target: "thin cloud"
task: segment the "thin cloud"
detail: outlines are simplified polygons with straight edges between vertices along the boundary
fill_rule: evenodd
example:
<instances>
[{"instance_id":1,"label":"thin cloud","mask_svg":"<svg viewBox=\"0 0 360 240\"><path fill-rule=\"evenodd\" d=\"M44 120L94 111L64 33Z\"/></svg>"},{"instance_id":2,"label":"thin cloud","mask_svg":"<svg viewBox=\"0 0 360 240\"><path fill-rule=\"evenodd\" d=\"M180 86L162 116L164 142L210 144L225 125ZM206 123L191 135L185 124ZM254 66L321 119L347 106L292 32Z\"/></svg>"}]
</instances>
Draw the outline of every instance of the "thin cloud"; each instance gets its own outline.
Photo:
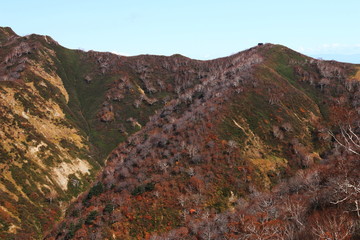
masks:
<instances>
[{"instance_id":1,"label":"thin cloud","mask_svg":"<svg viewBox=\"0 0 360 240\"><path fill-rule=\"evenodd\" d=\"M331 43L327 43L312 48L304 47L299 47L297 50L300 52L307 54L359 54L360 52L360 44L356 44L348 45L350 44Z\"/></svg>"}]
</instances>

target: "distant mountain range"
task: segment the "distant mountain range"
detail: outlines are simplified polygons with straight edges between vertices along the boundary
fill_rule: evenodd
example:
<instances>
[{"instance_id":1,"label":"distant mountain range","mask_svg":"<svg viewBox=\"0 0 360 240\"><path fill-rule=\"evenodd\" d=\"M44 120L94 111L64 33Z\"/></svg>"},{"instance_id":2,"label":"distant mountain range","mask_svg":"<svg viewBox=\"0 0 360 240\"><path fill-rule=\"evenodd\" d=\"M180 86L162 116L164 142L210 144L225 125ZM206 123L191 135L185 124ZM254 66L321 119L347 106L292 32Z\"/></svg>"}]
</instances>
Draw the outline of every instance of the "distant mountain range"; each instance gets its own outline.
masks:
<instances>
[{"instance_id":1,"label":"distant mountain range","mask_svg":"<svg viewBox=\"0 0 360 240\"><path fill-rule=\"evenodd\" d=\"M315 58L320 58L326 60L333 60L341 62L345 62L357 64L360 64L360 54L323 54L319 54L315 55L310 55Z\"/></svg>"}]
</instances>

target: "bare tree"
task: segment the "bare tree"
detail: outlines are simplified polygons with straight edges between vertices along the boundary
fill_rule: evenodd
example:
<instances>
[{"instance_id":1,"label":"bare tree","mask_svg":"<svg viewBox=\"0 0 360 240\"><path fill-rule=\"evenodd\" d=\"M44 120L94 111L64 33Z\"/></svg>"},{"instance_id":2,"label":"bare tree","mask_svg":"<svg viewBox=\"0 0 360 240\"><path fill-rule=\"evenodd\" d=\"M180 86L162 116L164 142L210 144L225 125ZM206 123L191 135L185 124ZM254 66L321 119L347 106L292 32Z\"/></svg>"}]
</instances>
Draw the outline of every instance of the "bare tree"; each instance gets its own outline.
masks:
<instances>
[{"instance_id":1,"label":"bare tree","mask_svg":"<svg viewBox=\"0 0 360 240\"><path fill-rule=\"evenodd\" d=\"M349 124L345 125L347 126L340 126L340 136L336 136L332 131L329 131L329 133L335 140L339 145L343 147L348 151L357 155L360 155L360 138L354 131L353 127Z\"/></svg>"},{"instance_id":2,"label":"bare tree","mask_svg":"<svg viewBox=\"0 0 360 240\"><path fill-rule=\"evenodd\" d=\"M351 218L344 214L332 214L329 216L328 214L325 220L319 221L317 221L312 230L313 234L320 239L327 240L327 239L336 240L345 240L350 239L351 236L354 230L355 224L355 223Z\"/></svg>"},{"instance_id":3,"label":"bare tree","mask_svg":"<svg viewBox=\"0 0 360 240\"><path fill-rule=\"evenodd\" d=\"M305 204L301 201L289 198L284 202L284 209L287 214L286 215L288 219L293 220L297 227L299 228L303 228L304 226L304 218L306 210Z\"/></svg>"},{"instance_id":4,"label":"bare tree","mask_svg":"<svg viewBox=\"0 0 360 240\"><path fill-rule=\"evenodd\" d=\"M169 164L167 162L163 161L159 161L158 164L159 167L161 171L165 172L166 174L168 167L169 169Z\"/></svg>"},{"instance_id":5,"label":"bare tree","mask_svg":"<svg viewBox=\"0 0 360 240\"><path fill-rule=\"evenodd\" d=\"M334 191L334 195L332 195L336 198L330 203L337 205L343 203L347 203L353 206L353 210L352 208L351 211L356 212L358 217L360 218L360 184L358 181L354 180L344 179L343 181L339 182L338 181L334 184L336 184Z\"/></svg>"}]
</instances>

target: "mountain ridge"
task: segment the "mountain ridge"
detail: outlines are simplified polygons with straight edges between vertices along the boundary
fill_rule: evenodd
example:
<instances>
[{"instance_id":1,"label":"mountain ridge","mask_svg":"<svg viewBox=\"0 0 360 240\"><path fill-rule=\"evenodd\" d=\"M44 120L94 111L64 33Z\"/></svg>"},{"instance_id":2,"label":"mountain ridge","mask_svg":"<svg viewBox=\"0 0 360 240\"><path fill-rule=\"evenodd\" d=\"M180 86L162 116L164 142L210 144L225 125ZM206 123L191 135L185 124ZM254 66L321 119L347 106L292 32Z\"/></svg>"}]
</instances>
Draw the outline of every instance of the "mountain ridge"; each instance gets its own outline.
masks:
<instances>
[{"instance_id":1,"label":"mountain ridge","mask_svg":"<svg viewBox=\"0 0 360 240\"><path fill-rule=\"evenodd\" d=\"M33 35L19 37L7 28L1 28L0 69L3 122L10 123L0 131L8 133L2 137L1 151L4 165L10 167L1 180L3 197L1 201L0 237L42 238L45 234L50 239L90 238L101 239L140 239L163 234L174 235L174 239L229 236L246 231L242 227L234 231L228 228L228 223L215 225L228 230L204 233L206 227L201 219L208 215L211 223L217 217L231 219L229 211L239 212L245 201L251 201L253 193L265 194L288 179L293 179L301 168L312 170L325 161L336 162L332 157L334 144L331 140L339 131L334 112L346 112L349 104L357 111L358 65L313 59L280 45L264 44L227 57L206 61L194 60L179 55L165 56L143 55L127 57L106 53L65 49L48 36ZM290 228L299 236L306 231L298 225L283 219L276 219ZM22 201L21 208L26 209L28 217L37 223L24 222L25 216L11 209L20 202L16 197ZM27 163L34 163L56 172L47 180L37 173L39 166ZM13 144L16 135L22 131L26 133L21 147ZM64 219L47 235L46 230L60 219ZM66 209L67 213L65 219L60 212ZM46 207L54 211L44 214ZM55 211L56 218L49 218ZM53 157L56 161L44 160ZM194 216L191 209L199 213ZM281 234L286 233L279 227ZM40 204L34 204L35 198Z\"/></svg>"}]
</instances>

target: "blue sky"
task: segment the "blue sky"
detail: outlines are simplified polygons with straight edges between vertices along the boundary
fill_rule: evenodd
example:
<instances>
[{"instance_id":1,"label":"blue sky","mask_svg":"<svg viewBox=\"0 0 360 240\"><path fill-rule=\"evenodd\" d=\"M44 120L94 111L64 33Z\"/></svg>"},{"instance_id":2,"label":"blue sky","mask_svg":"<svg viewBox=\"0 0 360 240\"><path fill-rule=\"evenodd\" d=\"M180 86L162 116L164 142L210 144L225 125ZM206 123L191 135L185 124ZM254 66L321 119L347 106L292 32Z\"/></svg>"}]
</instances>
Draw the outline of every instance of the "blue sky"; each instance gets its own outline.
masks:
<instances>
[{"instance_id":1,"label":"blue sky","mask_svg":"<svg viewBox=\"0 0 360 240\"><path fill-rule=\"evenodd\" d=\"M267 1L263 0L223 0L219 1L205 0L104 0L100 1L84 0L61 1L25 0L9 0L1 2L0 26L9 26L20 35L34 33L52 36L56 40L62 45L69 48L114 52L125 55L151 54L170 55L177 53L196 59L209 59L226 56L253 46L260 42L268 42L282 44L311 56L325 56L330 59L342 55L360 55L360 32L358 28L360 21L360 1L356 0L331 1L319 0L286 1L280 0Z\"/></svg>"}]
</instances>

